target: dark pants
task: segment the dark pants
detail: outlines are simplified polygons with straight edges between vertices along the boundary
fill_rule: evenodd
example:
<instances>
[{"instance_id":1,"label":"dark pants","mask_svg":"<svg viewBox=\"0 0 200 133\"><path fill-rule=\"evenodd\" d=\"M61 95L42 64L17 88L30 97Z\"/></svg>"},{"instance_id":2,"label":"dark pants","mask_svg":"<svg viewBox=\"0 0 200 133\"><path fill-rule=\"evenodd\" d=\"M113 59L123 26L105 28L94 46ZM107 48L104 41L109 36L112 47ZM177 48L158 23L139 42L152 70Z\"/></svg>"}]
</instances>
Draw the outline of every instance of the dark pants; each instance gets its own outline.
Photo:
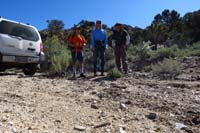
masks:
<instances>
[{"instance_id":1,"label":"dark pants","mask_svg":"<svg viewBox=\"0 0 200 133\"><path fill-rule=\"evenodd\" d=\"M115 50L115 60L117 67L119 71L122 71L121 67L121 63L123 67L123 71L126 72L128 71L128 67L126 57L127 56L126 52L126 48L125 44L123 45L116 45Z\"/></svg>"},{"instance_id":2,"label":"dark pants","mask_svg":"<svg viewBox=\"0 0 200 133\"><path fill-rule=\"evenodd\" d=\"M98 72L97 71L97 67L98 59L100 56L101 64L101 72L103 73L104 72L105 58L105 46L103 45L95 45L93 53L94 63L94 73Z\"/></svg>"}]
</instances>

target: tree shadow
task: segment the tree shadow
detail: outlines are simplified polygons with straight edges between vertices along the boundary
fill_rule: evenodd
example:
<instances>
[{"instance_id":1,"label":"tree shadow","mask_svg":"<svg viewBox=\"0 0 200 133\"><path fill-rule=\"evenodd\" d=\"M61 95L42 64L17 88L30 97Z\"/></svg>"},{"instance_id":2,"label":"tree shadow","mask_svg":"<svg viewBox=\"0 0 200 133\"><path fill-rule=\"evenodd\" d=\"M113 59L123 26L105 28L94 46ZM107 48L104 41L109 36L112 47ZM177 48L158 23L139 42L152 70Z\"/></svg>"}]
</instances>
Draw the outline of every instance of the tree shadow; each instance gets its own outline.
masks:
<instances>
[{"instance_id":1,"label":"tree shadow","mask_svg":"<svg viewBox=\"0 0 200 133\"><path fill-rule=\"evenodd\" d=\"M113 81L117 80L108 76L98 76L96 77L92 76L87 78L89 79L87 80L99 82L104 81Z\"/></svg>"},{"instance_id":2,"label":"tree shadow","mask_svg":"<svg viewBox=\"0 0 200 133\"><path fill-rule=\"evenodd\" d=\"M97 76L95 77L91 75L89 75L84 78L79 77L75 78L70 77L70 74L64 75L49 75L48 73L44 73L38 72L36 74L32 75L26 75L21 72L0 72L0 77L6 76L10 76L8 75L12 76L13 75L18 77L16 78L31 78L46 79L60 79L73 80L71 81L76 80L81 80L85 81L86 80L98 82L105 81L114 81L117 79L113 78L112 78L108 76Z\"/></svg>"},{"instance_id":3,"label":"tree shadow","mask_svg":"<svg viewBox=\"0 0 200 133\"><path fill-rule=\"evenodd\" d=\"M34 75L25 75L22 73L18 73L16 74L18 78L32 78L45 79L50 78L48 79L52 78L47 75L48 74L42 73L37 73Z\"/></svg>"},{"instance_id":4,"label":"tree shadow","mask_svg":"<svg viewBox=\"0 0 200 133\"><path fill-rule=\"evenodd\" d=\"M18 78L34 78L34 77L42 79L49 78L54 78L49 76L45 73L42 73L38 72L34 75L26 75L24 74L20 71L10 71L8 72L0 72L0 77L11 76L16 76Z\"/></svg>"},{"instance_id":5,"label":"tree shadow","mask_svg":"<svg viewBox=\"0 0 200 133\"><path fill-rule=\"evenodd\" d=\"M17 75L17 73L5 72L0 72L0 76L4 77L3 76L13 75Z\"/></svg>"}]
</instances>

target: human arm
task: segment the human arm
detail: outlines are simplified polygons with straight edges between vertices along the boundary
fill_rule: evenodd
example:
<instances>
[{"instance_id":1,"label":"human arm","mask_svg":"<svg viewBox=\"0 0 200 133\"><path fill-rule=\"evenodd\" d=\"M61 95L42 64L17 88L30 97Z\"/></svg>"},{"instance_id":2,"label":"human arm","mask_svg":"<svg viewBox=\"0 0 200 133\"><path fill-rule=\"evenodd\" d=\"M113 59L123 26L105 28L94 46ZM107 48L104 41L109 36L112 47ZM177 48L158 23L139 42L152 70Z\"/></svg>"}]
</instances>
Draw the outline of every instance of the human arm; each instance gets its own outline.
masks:
<instances>
[{"instance_id":1,"label":"human arm","mask_svg":"<svg viewBox=\"0 0 200 133\"><path fill-rule=\"evenodd\" d=\"M127 36L126 34L126 45L128 46L130 43L130 34L129 36L128 32L126 32Z\"/></svg>"},{"instance_id":2,"label":"human arm","mask_svg":"<svg viewBox=\"0 0 200 133\"><path fill-rule=\"evenodd\" d=\"M95 31L93 30L91 34L91 46L90 46L93 50L95 43Z\"/></svg>"},{"instance_id":3,"label":"human arm","mask_svg":"<svg viewBox=\"0 0 200 133\"><path fill-rule=\"evenodd\" d=\"M115 48L116 44L115 33L115 31L113 31L111 37L112 41L111 42L111 47L114 48Z\"/></svg>"},{"instance_id":4,"label":"human arm","mask_svg":"<svg viewBox=\"0 0 200 133\"><path fill-rule=\"evenodd\" d=\"M81 41L81 42L83 46L85 46L87 42L87 41L83 35Z\"/></svg>"},{"instance_id":5,"label":"human arm","mask_svg":"<svg viewBox=\"0 0 200 133\"><path fill-rule=\"evenodd\" d=\"M105 31L104 32L104 40L103 40L105 48L107 48L108 42L107 35Z\"/></svg>"}]
</instances>

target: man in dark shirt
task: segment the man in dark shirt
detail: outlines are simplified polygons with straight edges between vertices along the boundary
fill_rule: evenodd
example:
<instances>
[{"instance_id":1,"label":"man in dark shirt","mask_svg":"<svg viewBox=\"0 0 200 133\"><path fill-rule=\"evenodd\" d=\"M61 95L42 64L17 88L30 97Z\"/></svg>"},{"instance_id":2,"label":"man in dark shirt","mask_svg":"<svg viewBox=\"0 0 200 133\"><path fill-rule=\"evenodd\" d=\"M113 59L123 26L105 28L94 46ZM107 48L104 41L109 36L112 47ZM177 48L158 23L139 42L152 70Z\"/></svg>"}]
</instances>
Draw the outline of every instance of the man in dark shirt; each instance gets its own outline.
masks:
<instances>
[{"instance_id":1,"label":"man in dark shirt","mask_svg":"<svg viewBox=\"0 0 200 133\"><path fill-rule=\"evenodd\" d=\"M118 70L122 72L121 63L122 63L124 73L127 74L128 72L128 66L126 56L127 56L126 52L129 44L130 42L130 37L127 31L123 28L122 24L118 23L116 23L114 27L114 32L112 36L112 47L114 48L115 52L115 59L116 65L118 69Z\"/></svg>"}]
</instances>

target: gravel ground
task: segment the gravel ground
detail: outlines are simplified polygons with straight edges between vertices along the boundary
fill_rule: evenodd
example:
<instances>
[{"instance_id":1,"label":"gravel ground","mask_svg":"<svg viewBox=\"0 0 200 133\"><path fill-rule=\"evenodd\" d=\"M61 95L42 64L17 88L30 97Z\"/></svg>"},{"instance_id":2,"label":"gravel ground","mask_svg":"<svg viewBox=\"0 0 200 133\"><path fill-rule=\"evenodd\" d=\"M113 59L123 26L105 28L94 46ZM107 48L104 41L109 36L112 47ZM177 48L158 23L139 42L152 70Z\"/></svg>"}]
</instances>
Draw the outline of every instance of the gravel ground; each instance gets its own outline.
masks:
<instances>
[{"instance_id":1,"label":"gravel ground","mask_svg":"<svg viewBox=\"0 0 200 133\"><path fill-rule=\"evenodd\" d=\"M43 74L39 73L32 77L25 76L21 73L0 73L0 133L81 133L79 132L88 133L200 133L200 84L197 72L188 78L188 75L191 74L191 70L185 70L185 73L176 80L160 80L153 78L147 73L132 73L118 80L112 80L106 77L89 78L85 79L69 80L67 77L63 78L49 78Z\"/></svg>"}]
</instances>

